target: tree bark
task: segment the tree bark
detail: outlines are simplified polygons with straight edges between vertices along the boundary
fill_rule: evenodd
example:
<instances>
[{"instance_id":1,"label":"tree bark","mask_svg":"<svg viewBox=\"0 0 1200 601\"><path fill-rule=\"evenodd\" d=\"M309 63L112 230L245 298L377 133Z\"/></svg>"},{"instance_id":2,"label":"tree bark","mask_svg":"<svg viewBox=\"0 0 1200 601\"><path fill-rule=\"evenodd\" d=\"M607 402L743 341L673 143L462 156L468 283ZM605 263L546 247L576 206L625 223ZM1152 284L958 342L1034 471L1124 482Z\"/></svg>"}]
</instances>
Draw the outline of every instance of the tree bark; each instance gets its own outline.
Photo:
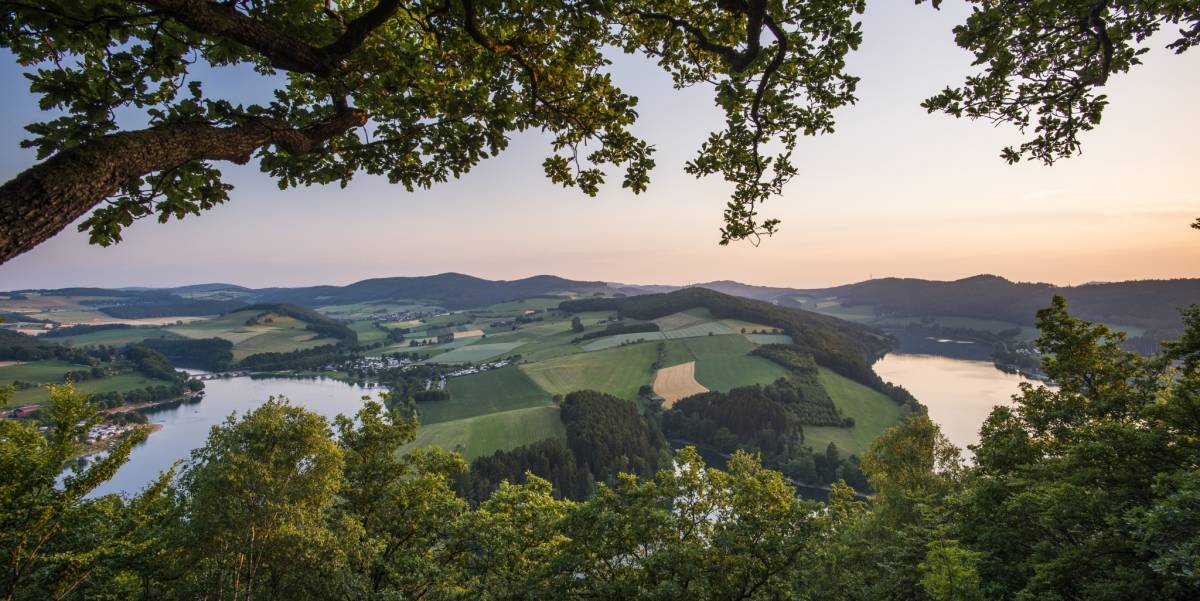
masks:
<instances>
[{"instance_id":1,"label":"tree bark","mask_svg":"<svg viewBox=\"0 0 1200 601\"><path fill-rule=\"evenodd\" d=\"M173 124L136 131L113 133L61 151L43 162L21 173L0 187L0 265L34 247L60 231L135 178L173 168L193 160L220 160L244 164L261 147L272 144L293 155L305 154L321 147L330 139L366 122L366 113L346 109L336 114L328 121L302 129L292 128L281 122L264 119L227 127L196 123Z\"/></svg>"},{"instance_id":2,"label":"tree bark","mask_svg":"<svg viewBox=\"0 0 1200 601\"><path fill-rule=\"evenodd\" d=\"M401 4L401 0L381 0L371 9L345 24L345 29L337 39L324 47L315 47L237 10L231 3L221 3L208 0L135 0L139 4L163 14L197 32L215 38L232 40L262 54L275 68L329 78L337 71L341 62L362 44L371 33L396 14Z\"/></svg>"}]
</instances>

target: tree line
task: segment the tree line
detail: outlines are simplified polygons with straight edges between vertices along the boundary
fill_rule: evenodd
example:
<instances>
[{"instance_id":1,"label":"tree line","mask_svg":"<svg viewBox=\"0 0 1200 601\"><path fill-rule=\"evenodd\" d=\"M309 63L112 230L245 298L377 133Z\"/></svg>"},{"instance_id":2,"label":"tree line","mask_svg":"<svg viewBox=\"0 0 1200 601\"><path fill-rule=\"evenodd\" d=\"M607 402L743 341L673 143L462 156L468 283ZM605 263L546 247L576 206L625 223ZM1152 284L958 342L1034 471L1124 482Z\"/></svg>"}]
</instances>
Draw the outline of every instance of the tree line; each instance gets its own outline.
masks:
<instances>
[{"instance_id":1,"label":"tree line","mask_svg":"<svg viewBox=\"0 0 1200 601\"><path fill-rule=\"evenodd\" d=\"M506 482L523 484L538 479L548 482L553 497L580 500L592 496L599 483L615 484L622 473L649 478L659 469L669 465L669 455L665 441L653 419L641 415L632 402L595 391L578 391L567 394L562 402L560 415L565 427L565 442L552 438L475 459L467 470L457 477L455 487L461 496L474 502L484 502Z\"/></svg>"}]
</instances>

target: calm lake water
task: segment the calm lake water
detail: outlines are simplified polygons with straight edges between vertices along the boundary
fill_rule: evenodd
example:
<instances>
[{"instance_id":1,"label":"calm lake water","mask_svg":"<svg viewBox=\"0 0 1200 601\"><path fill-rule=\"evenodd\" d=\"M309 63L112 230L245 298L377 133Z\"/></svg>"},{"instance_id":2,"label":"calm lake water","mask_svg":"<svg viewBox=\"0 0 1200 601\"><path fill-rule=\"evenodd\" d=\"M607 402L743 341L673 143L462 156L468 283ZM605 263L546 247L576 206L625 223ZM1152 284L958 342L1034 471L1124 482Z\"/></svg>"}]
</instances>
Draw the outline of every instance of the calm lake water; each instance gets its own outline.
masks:
<instances>
[{"instance_id":1,"label":"calm lake water","mask_svg":"<svg viewBox=\"0 0 1200 601\"><path fill-rule=\"evenodd\" d=\"M234 411L240 416L263 403L271 396L284 396L292 403L331 418L340 413L352 416L361 405L363 396L377 391L329 379L308 380L275 378L257 379L239 377L206 381L205 398L197 403L183 404L146 413L150 422L161 425L162 429L151 434L146 442L134 449L128 462L113 477L92 494L123 493L135 494L178 460L187 458L192 450L204 444L212 427L224 421Z\"/></svg>"},{"instance_id":2,"label":"calm lake water","mask_svg":"<svg viewBox=\"0 0 1200 601\"><path fill-rule=\"evenodd\" d=\"M163 427L132 452L129 462L93 494L136 493L176 462L187 458L192 450L204 444L211 428L235 412L240 415L260 405L273 395L287 397L291 402L331 418L340 413L351 415L362 405L361 396L379 391L328 379L309 380L277 378L255 379L240 377L206 382L206 395L201 402L162 409L147 414L150 421ZM938 423L950 441L963 448L978 441L978 429L994 405L1010 403L1024 377L999 371L988 361L957 359L940 356L899 353L887 355L873 366L884 379L905 387L928 407L930 416Z\"/></svg>"},{"instance_id":3,"label":"calm lake water","mask_svg":"<svg viewBox=\"0 0 1200 601\"><path fill-rule=\"evenodd\" d=\"M979 429L993 407L1000 404L1012 405L1011 397L1019 392L1019 384L1029 380L1021 376L1000 371L989 361L957 359L932 355L904 354L889 354L874 365L875 371L884 379L904 387L928 408L930 417L941 426L942 431L952 443L966 451L966 446L979 442Z\"/></svg>"}]
</instances>

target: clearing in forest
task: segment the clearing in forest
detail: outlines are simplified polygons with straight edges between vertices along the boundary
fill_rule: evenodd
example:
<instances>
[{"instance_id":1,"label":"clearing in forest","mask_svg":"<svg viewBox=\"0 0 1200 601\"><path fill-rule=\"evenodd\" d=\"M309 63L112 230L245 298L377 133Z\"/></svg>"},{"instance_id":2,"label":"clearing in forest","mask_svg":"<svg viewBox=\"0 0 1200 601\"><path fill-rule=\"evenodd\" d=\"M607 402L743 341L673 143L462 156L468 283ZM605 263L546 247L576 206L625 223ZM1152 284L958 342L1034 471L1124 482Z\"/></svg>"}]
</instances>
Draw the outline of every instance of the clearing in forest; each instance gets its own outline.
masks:
<instances>
[{"instance_id":1,"label":"clearing in forest","mask_svg":"<svg viewBox=\"0 0 1200 601\"><path fill-rule=\"evenodd\" d=\"M654 392L664 398L663 408L668 409L673 406L675 402L683 398L708 391L705 387L698 383L695 378L695 362L693 361L670 367L658 369L653 384Z\"/></svg>"}]
</instances>

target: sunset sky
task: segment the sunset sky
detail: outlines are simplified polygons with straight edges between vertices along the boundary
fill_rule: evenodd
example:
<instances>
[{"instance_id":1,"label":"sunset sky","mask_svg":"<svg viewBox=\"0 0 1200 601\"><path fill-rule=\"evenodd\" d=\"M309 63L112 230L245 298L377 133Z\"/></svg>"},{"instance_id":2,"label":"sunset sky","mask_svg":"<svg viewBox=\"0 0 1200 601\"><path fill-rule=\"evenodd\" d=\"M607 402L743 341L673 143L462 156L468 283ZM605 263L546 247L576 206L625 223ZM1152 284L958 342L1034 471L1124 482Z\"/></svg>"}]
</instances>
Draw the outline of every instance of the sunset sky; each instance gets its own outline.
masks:
<instances>
[{"instance_id":1,"label":"sunset sky","mask_svg":"<svg viewBox=\"0 0 1200 601\"><path fill-rule=\"evenodd\" d=\"M73 285L154 286L219 281L258 287L347 283L370 277L458 272L503 280L546 273L578 279L673 284L728 278L755 284L818 287L887 276L951 279L987 272L1018 280L1073 284L1101 280L1200 277L1200 233L1187 227L1200 213L1200 50L1179 57L1161 49L1168 40L1160 36L1142 67L1109 81L1111 103L1100 128L1084 137L1084 154L1049 168L1038 164L1006 165L999 157L1000 148L1023 139L1014 129L924 113L919 101L970 73L970 56L953 45L951 28L965 16L964 8L951 1L939 12L907 2L875 0L863 17L866 42L850 59L850 71L862 77L857 105L841 111L836 134L803 140L796 156L800 172L784 195L763 206L764 215L783 219L781 232L756 248L746 244L718 247L718 226L730 187L717 179L695 180L681 170L709 131L722 125L708 89L672 90L668 78L641 57L616 56L616 82L641 98L639 133L658 147L650 191L637 197L611 184L595 199L546 181L539 166L549 150L546 138L535 133L515 137L508 151L459 180L412 194L379 178L360 176L345 190L335 186L282 191L255 167L220 166L235 186L230 203L202 215L162 225L150 220L135 224L115 248L92 247L74 228L0 267L0 290ZM0 176L6 179L34 163L33 153L18 148L24 125L41 118L10 54L0 58L4 118L0 124ZM234 73L219 75L229 90L241 90L259 80Z\"/></svg>"}]
</instances>

